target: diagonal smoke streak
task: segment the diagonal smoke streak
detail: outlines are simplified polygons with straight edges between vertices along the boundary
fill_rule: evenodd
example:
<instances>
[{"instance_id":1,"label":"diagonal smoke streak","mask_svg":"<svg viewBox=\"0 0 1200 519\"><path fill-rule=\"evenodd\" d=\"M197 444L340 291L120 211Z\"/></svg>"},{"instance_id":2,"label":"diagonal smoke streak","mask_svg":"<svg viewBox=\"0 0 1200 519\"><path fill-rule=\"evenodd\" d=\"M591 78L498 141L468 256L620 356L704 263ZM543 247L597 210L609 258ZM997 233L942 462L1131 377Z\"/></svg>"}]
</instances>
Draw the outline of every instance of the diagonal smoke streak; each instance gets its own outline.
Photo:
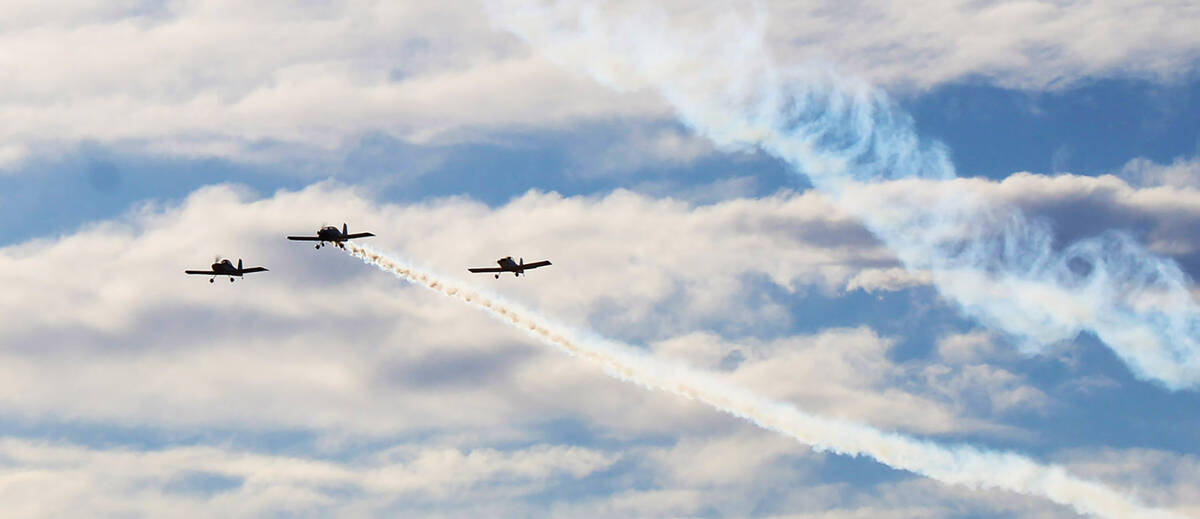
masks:
<instances>
[{"instance_id":1,"label":"diagonal smoke streak","mask_svg":"<svg viewBox=\"0 0 1200 519\"><path fill-rule=\"evenodd\" d=\"M1175 516L1165 511L1151 509L1098 483L1077 478L1058 465L1045 465L1013 453L987 451L968 446L947 447L895 433L888 433L863 425L811 415L785 403L760 397L710 374L654 358L624 344L576 331L539 316L535 312L421 270L363 246L346 243L347 252L376 267L441 294L486 310L496 317L565 352L600 366L607 375L651 389L664 391L698 401L772 431L789 436L817 450L852 456L868 456L890 467L926 476L942 482L974 488L1001 489L1044 498L1071 507L1079 513L1109 518L1166 518Z\"/></svg>"},{"instance_id":2,"label":"diagonal smoke streak","mask_svg":"<svg viewBox=\"0 0 1200 519\"><path fill-rule=\"evenodd\" d=\"M863 82L844 78L822 67L780 67L773 59L766 41L766 15L759 10L748 17L725 5L706 8L703 1L691 2L686 9L670 14L656 3L639 1L485 0L491 19L566 69L583 70L602 83L620 90L652 88L663 96L686 125L723 147L761 149L782 159L860 220L895 252L908 269L929 270L939 291L982 324L1011 336L1029 353L1092 331L1141 378L1156 381L1171 389L1200 388L1200 307L1189 292L1190 280L1173 261L1156 256L1125 234L1114 231L1070 244L1057 244L1049 224L1028 219L1014 207L993 207L938 183L956 176L944 146L920 140L911 117L894 106L885 93ZM690 25L671 20L686 17Z\"/></svg>"}]
</instances>

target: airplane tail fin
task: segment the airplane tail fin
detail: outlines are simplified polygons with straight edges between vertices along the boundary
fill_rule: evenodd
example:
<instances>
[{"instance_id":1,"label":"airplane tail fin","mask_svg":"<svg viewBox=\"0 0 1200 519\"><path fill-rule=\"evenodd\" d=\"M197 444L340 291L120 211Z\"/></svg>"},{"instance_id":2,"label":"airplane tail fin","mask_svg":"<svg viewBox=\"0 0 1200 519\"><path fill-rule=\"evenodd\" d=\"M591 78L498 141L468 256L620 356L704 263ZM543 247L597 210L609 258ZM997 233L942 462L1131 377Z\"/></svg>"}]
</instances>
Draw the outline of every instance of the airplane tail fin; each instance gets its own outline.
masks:
<instances>
[{"instance_id":1,"label":"airplane tail fin","mask_svg":"<svg viewBox=\"0 0 1200 519\"><path fill-rule=\"evenodd\" d=\"M342 232L343 236L348 235L348 228L346 223L343 223Z\"/></svg>"},{"instance_id":2,"label":"airplane tail fin","mask_svg":"<svg viewBox=\"0 0 1200 519\"><path fill-rule=\"evenodd\" d=\"M243 268L243 262L241 258L240 257L237 266L238 271L241 272Z\"/></svg>"}]
</instances>

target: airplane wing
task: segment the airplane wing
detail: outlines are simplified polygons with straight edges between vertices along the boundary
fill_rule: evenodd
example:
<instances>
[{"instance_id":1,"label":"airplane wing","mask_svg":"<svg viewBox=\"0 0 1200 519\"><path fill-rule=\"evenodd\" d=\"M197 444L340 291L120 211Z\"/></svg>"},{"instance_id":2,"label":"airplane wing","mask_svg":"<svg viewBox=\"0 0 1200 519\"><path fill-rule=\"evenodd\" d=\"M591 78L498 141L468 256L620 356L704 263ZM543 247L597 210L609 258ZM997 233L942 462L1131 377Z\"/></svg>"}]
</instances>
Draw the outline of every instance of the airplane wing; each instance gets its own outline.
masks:
<instances>
[{"instance_id":1,"label":"airplane wing","mask_svg":"<svg viewBox=\"0 0 1200 519\"><path fill-rule=\"evenodd\" d=\"M547 260L537 262L524 264L523 267L525 270L551 265L551 262Z\"/></svg>"},{"instance_id":2,"label":"airplane wing","mask_svg":"<svg viewBox=\"0 0 1200 519\"><path fill-rule=\"evenodd\" d=\"M243 274L248 273L250 273L267 271L269 270L263 267L251 267L249 268L245 268L241 271Z\"/></svg>"},{"instance_id":3,"label":"airplane wing","mask_svg":"<svg viewBox=\"0 0 1200 519\"><path fill-rule=\"evenodd\" d=\"M219 274L213 271L193 270L185 270L185 274L194 275L216 275Z\"/></svg>"},{"instance_id":4,"label":"airplane wing","mask_svg":"<svg viewBox=\"0 0 1200 519\"><path fill-rule=\"evenodd\" d=\"M322 241L320 237L314 236L287 236L287 239L297 241Z\"/></svg>"},{"instance_id":5,"label":"airplane wing","mask_svg":"<svg viewBox=\"0 0 1200 519\"><path fill-rule=\"evenodd\" d=\"M497 267L489 267L485 268L468 268L469 271L473 273L486 273L501 272L505 272L510 271L503 268Z\"/></svg>"},{"instance_id":6,"label":"airplane wing","mask_svg":"<svg viewBox=\"0 0 1200 519\"><path fill-rule=\"evenodd\" d=\"M356 233L350 234L345 237L346 240L358 238L371 237L376 236L372 233L368 232L364 232L360 233Z\"/></svg>"}]
</instances>

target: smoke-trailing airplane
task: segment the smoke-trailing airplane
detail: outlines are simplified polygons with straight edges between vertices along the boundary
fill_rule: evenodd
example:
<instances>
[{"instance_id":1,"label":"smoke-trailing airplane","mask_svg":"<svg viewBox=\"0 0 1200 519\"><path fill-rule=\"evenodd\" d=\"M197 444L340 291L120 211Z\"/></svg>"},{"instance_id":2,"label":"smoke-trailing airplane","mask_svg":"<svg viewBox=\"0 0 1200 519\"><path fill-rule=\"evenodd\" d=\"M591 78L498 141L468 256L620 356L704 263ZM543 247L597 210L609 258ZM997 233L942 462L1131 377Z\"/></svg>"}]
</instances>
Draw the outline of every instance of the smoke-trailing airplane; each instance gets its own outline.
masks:
<instances>
[{"instance_id":1,"label":"smoke-trailing airplane","mask_svg":"<svg viewBox=\"0 0 1200 519\"><path fill-rule=\"evenodd\" d=\"M211 275L210 283L215 282L215 277L221 275L228 276L231 283L235 281L234 277L243 277L243 274L267 271L265 267L257 267L243 268L243 262L240 258L235 267L229 259L223 259L213 258L216 262L211 265L211 270L207 271L199 270L185 270L185 274L192 275Z\"/></svg>"},{"instance_id":2,"label":"smoke-trailing airplane","mask_svg":"<svg viewBox=\"0 0 1200 519\"><path fill-rule=\"evenodd\" d=\"M551 262L546 260L525 264L522 257L519 262L514 262L511 256L507 256L496 261L499 267L471 268L467 269L473 273L496 273L494 277L498 279L501 272L514 272L514 277L518 277L526 270L551 265Z\"/></svg>"},{"instance_id":3,"label":"smoke-trailing airplane","mask_svg":"<svg viewBox=\"0 0 1200 519\"><path fill-rule=\"evenodd\" d=\"M345 222L340 230L333 226L326 226L322 227L317 231L316 236L287 236L287 239L297 241L316 241L320 242L314 248L319 249L328 242L344 249L344 242L352 239L376 236L372 233L368 232L349 234Z\"/></svg>"}]
</instances>

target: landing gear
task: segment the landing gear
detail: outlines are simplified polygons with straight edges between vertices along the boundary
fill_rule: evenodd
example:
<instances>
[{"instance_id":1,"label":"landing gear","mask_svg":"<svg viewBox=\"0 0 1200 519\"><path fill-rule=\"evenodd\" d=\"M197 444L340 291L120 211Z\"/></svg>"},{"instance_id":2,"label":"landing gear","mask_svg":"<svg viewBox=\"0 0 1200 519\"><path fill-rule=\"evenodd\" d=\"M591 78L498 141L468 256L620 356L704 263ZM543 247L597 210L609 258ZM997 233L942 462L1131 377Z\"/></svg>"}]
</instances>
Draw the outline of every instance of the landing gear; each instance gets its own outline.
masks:
<instances>
[{"instance_id":1,"label":"landing gear","mask_svg":"<svg viewBox=\"0 0 1200 519\"><path fill-rule=\"evenodd\" d=\"M498 274L496 274L494 275L495 279L499 279L500 275Z\"/></svg>"},{"instance_id":2,"label":"landing gear","mask_svg":"<svg viewBox=\"0 0 1200 519\"><path fill-rule=\"evenodd\" d=\"M321 245L319 244L317 245L315 245L314 248L319 250L321 247Z\"/></svg>"},{"instance_id":3,"label":"landing gear","mask_svg":"<svg viewBox=\"0 0 1200 519\"><path fill-rule=\"evenodd\" d=\"M210 283L214 283L215 282L215 278L210 278Z\"/></svg>"},{"instance_id":4,"label":"landing gear","mask_svg":"<svg viewBox=\"0 0 1200 519\"><path fill-rule=\"evenodd\" d=\"M229 278L230 283L232 283L236 280L232 277Z\"/></svg>"}]
</instances>

